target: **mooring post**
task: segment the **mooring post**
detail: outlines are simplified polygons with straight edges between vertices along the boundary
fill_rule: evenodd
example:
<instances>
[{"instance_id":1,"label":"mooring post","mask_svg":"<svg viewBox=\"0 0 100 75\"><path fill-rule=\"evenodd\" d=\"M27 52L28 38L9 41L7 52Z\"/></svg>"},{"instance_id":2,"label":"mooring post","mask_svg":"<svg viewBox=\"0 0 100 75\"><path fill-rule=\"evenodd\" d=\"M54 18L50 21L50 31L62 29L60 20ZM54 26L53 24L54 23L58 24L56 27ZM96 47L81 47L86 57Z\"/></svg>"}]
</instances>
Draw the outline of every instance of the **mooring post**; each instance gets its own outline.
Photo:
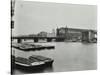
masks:
<instances>
[{"instance_id":1,"label":"mooring post","mask_svg":"<svg viewBox=\"0 0 100 75\"><path fill-rule=\"evenodd\" d=\"M17 39L17 42L20 43L22 42L22 39Z\"/></svg>"}]
</instances>

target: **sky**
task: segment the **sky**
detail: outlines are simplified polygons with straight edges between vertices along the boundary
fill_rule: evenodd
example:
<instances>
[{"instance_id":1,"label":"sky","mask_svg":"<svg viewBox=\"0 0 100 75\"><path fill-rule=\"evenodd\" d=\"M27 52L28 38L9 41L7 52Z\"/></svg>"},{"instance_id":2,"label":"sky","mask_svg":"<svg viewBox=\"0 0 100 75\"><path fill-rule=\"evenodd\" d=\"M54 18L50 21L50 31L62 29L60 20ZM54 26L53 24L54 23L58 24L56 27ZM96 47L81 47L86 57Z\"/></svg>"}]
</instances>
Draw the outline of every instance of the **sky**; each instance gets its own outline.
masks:
<instances>
[{"instance_id":1,"label":"sky","mask_svg":"<svg viewBox=\"0 0 100 75\"><path fill-rule=\"evenodd\" d=\"M51 32L52 32L52 30L57 28L58 26L58 28L63 27L75 28L86 29L95 29L96 31L97 27L97 7L94 5L80 5L74 4L58 3L52 3L42 2L26 1L22 1L16 0L15 7L15 14L13 18L15 22L14 28L12 32L13 35L23 35L32 34L36 34L42 31Z\"/></svg>"}]
</instances>

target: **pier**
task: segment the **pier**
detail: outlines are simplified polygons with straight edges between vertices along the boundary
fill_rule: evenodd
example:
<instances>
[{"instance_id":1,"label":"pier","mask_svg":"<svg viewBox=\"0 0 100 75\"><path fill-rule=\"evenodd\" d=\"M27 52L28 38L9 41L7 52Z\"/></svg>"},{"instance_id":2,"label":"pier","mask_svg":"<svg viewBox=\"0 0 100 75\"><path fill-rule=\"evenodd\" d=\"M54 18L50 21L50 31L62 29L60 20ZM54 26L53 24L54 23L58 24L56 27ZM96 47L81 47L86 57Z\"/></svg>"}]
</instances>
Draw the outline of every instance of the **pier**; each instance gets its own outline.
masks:
<instances>
[{"instance_id":1,"label":"pier","mask_svg":"<svg viewBox=\"0 0 100 75\"><path fill-rule=\"evenodd\" d=\"M15 48L19 50L26 51L38 51L46 49L51 50L49 49L54 49L55 47L56 46L45 45L47 46L39 45L32 44L24 43L14 43L11 45L14 49Z\"/></svg>"}]
</instances>

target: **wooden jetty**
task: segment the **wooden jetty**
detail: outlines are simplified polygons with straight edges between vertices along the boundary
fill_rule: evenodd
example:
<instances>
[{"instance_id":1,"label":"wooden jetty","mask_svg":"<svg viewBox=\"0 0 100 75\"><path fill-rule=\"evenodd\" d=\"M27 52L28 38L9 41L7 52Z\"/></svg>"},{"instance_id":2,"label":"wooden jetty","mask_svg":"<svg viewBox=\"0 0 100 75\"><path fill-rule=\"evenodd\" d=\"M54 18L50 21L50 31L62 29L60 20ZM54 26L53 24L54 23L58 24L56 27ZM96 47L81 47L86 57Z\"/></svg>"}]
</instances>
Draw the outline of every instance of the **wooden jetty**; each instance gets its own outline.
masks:
<instances>
[{"instance_id":1,"label":"wooden jetty","mask_svg":"<svg viewBox=\"0 0 100 75\"><path fill-rule=\"evenodd\" d=\"M37 50L50 49L54 49L56 47L54 46L44 46L40 45L28 44L12 44L12 48L13 47L20 50L26 51L35 50L33 51Z\"/></svg>"}]
</instances>

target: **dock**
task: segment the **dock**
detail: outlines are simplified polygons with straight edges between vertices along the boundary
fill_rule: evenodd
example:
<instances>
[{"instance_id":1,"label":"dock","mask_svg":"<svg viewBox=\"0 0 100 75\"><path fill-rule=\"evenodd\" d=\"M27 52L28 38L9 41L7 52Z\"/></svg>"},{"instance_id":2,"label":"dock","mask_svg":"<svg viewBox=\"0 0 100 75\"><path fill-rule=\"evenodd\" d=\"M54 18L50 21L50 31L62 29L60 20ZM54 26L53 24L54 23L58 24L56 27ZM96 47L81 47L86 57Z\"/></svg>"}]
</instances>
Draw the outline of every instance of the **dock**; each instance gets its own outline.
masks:
<instances>
[{"instance_id":1,"label":"dock","mask_svg":"<svg viewBox=\"0 0 100 75\"><path fill-rule=\"evenodd\" d=\"M38 45L30 44L24 43L26 44L22 43L20 44L18 43L14 44L12 44L12 47L20 50L27 51L33 51L37 50L50 49L54 49L56 47L54 46L46 46Z\"/></svg>"}]
</instances>

